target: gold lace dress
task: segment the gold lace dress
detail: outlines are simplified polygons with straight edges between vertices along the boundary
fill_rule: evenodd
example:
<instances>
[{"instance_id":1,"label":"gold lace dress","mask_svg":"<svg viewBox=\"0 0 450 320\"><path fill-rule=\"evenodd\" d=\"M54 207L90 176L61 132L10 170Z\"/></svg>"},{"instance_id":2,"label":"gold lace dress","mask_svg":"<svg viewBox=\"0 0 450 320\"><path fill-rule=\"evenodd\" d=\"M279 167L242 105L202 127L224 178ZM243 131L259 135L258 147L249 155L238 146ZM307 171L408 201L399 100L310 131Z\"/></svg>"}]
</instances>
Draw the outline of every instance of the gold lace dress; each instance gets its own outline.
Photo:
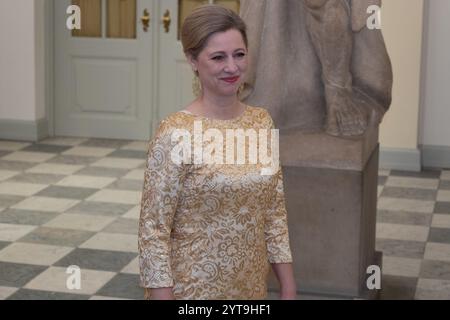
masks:
<instances>
[{"instance_id":1,"label":"gold lace dress","mask_svg":"<svg viewBox=\"0 0 450 320\"><path fill-rule=\"evenodd\" d=\"M145 172L139 228L139 258L141 286L145 288L159 288L172 287L176 299L265 299L267 291L266 282L270 263L292 263L289 240L281 170L278 165L273 175L262 175L261 170L264 166L260 162L251 164L247 161L243 164L199 164L194 161L177 163L173 160L172 151L176 144L172 136L175 129L184 129L193 134L194 122L201 122L203 131L213 128L222 132L224 137L227 129L273 129L272 117L263 109L247 106L245 112L237 118L229 120L218 120L205 118L181 111L173 114L162 121L154 139L149 144L147 168Z\"/></svg>"}]
</instances>

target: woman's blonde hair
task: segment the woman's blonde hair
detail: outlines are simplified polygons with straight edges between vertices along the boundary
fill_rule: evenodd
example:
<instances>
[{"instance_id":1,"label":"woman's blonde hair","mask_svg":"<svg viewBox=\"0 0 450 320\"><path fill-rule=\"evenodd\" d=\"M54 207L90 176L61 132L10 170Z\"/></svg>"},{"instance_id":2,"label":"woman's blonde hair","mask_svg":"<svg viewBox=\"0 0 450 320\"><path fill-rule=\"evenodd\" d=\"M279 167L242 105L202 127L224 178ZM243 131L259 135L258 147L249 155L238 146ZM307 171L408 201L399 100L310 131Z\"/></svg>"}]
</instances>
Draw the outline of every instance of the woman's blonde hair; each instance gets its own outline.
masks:
<instances>
[{"instance_id":1,"label":"woman's blonde hair","mask_svg":"<svg viewBox=\"0 0 450 320\"><path fill-rule=\"evenodd\" d=\"M248 46L248 42L245 22L241 18L241 17L232 10L216 5L203 5L193 10L193 11L185 20L182 27L181 37L184 53L190 55L196 60L201 51L205 48L210 37L214 34L220 32L225 32L229 30L234 29L240 32L247 48Z\"/></svg>"}]
</instances>

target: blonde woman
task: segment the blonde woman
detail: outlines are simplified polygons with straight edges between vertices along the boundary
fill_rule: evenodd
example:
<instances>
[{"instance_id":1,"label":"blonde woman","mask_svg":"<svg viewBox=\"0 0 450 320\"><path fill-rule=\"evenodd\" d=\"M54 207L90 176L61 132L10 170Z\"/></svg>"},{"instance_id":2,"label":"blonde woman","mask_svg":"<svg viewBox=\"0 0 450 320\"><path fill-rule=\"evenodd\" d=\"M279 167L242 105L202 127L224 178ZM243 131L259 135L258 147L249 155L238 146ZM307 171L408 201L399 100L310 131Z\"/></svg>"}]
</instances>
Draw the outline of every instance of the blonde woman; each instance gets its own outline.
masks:
<instances>
[{"instance_id":1,"label":"blonde woman","mask_svg":"<svg viewBox=\"0 0 450 320\"><path fill-rule=\"evenodd\" d=\"M264 165L260 163L235 163L190 161L189 154L174 160L174 153L179 137L206 131L225 136L231 130L255 130L261 132L270 132L273 127L272 119L265 109L243 105L238 98L238 92L245 76L248 64L246 26L240 17L232 11L219 6L207 5L198 8L185 20L182 31L182 42L186 56L197 78L197 88L198 98L184 109L164 119L149 146L148 159L144 182L139 230L139 246L141 285L145 290L147 298L162 299L265 299L267 292L267 277L270 264L280 282L280 299L295 299L296 289L293 273L283 189L282 173L279 165L273 174L261 174ZM224 147L214 149L218 154L227 149L228 140L223 139Z\"/></svg>"}]
</instances>

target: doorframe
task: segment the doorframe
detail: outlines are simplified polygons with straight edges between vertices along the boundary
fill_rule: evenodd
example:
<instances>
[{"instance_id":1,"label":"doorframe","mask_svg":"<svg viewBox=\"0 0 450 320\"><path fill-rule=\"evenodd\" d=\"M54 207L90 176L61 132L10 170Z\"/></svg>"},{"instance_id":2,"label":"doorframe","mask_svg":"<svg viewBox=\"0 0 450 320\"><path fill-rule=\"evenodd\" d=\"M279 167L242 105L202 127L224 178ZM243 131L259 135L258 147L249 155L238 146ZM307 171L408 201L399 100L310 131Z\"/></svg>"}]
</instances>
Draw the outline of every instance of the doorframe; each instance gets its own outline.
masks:
<instances>
[{"instance_id":1,"label":"doorframe","mask_svg":"<svg viewBox=\"0 0 450 320\"><path fill-rule=\"evenodd\" d=\"M54 137L55 135L55 83L55 60L54 60L56 48L54 39L55 35L55 13L54 8L57 0L44 0L45 30L44 40L45 52L45 93L46 115L48 126L48 137ZM159 35L162 30L162 26L160 14L162 5L160 0L151 0L151 25L150 29L152 42L152 52L148 53L152 55L152 80L149 89L152 93L152 101L149 101L151 110L151 119L149 119L149 136L152 136L159 122L159 107L158 105L160 90L158 79L160 74L159 55L159 46L160 42Z\"/></svg>"},{"instance_id":2,"label":"doorframe","mask_svg":"<svg viewBox=\"0 0 450 320\"><path fill-rule=\"evenodd\" d=\"M150 14L153 15L152 20L152 49L152 74L153 72L152 79L151 87L152 93L151 110L150 129L150 136L153 136L157 128L158 124L160 120L159 110L159 106L160 86L158 81L160 73L160 54L159 56L160 39L159 35L161 34L162 30L162 23L160 15L162 6L162 0L152 0L152 5L154 12Z\"/></svg>"},{"instance_id":3,"label":"doorframe","mask_svg":"<svg viewBox=\"0 0 450 320\"><path fill-rule=\"evenodd\" d=\"M48 126L48 137L55 137L54 108L54 50L55 52L54 43L54 6L55 0L45 0L44 7L44 18L45 24L44 28L45 32L44 38L45 56L45 95L46 115Z\"/></svg>"}]
</instances>

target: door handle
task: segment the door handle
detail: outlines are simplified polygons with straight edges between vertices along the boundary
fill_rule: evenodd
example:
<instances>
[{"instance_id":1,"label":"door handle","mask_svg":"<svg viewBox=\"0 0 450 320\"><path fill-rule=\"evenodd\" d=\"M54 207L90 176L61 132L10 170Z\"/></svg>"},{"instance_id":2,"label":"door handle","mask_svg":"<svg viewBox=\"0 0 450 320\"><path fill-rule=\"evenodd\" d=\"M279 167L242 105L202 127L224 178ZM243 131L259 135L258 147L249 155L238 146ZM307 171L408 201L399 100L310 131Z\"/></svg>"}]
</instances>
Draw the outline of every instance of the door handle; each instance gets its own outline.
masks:
<instances>
[{"instance_id":1,"label":"door handle","mask_svg":"<svg viewBox=\"0 0 450 320\"><path fill-rule=\"evenodd\" d=\"M170 11L168 10L167 9L163 16L162 21L166 34L167 33L170 31L171 20Z\"/></svg>"},{"instance_id":2,"label":"door handle","mask_svg":"<svg viewBox=\"0 0 450 320\"><path fill-rule=\"evenodd\" d=\"M144 9L143 16L141 17L141 21L143 25L143 28L144 32L148 32L149 27L150 23L151 20L149 11L146 9Z\"/></svg>"}]
</instances>

